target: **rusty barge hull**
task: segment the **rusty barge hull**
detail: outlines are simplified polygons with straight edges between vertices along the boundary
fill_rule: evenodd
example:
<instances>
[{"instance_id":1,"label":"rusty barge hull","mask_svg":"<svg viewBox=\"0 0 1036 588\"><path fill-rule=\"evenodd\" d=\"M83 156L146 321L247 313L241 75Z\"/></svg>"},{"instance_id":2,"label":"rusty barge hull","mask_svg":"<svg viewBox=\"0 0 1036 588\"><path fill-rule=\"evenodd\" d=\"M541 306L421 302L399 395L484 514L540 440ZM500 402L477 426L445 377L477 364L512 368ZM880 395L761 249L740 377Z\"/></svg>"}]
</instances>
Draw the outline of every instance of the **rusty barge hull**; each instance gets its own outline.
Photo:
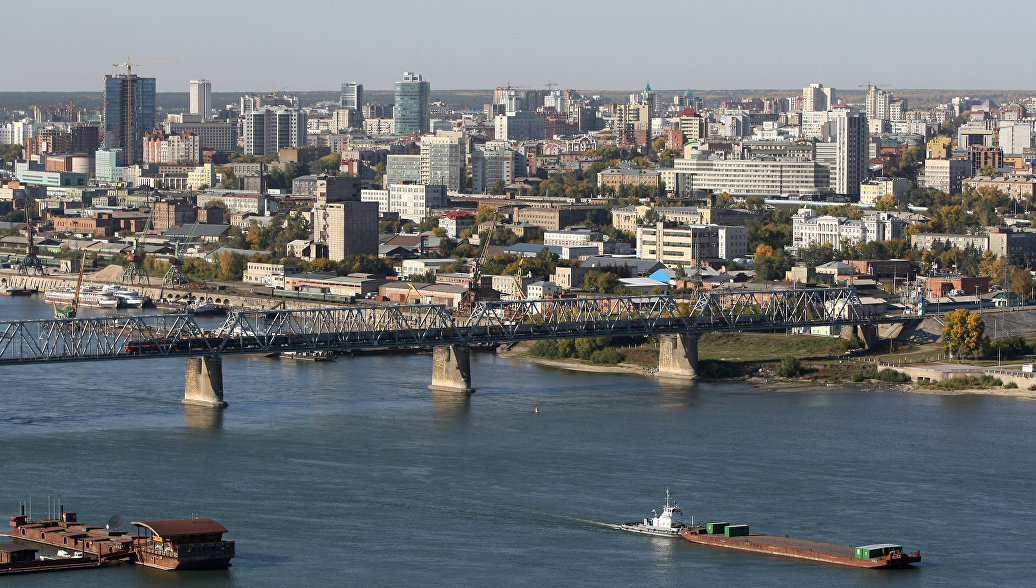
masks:
<instances>
[{"instance_id":1,"label":"rusty barge hull","mask_svg":"<svg viewBox=\"0 0 1036 588\"><path fill-rule=\"evenodd\" d=\"M802 539L753 533L746 536L731 537L715 534L707 534L696 529L682 531L681 536L692 543L769 555L822 562L861 568L903 568L920 561L920 553L892 555L866 559L855 558L855 550L853 546Z\"/></svg>"}]
</instances>

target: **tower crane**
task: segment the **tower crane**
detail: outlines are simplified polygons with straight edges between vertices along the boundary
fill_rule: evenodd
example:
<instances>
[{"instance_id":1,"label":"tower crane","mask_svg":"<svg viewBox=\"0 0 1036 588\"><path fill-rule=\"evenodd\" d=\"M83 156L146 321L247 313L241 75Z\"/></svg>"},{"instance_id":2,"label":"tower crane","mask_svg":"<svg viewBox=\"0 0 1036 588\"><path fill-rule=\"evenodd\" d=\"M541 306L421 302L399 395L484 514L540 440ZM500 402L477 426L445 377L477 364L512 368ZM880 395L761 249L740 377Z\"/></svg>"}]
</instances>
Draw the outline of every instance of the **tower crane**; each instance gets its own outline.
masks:
<instances>
[{"instance_id":1,"label":"tower crane","mask_svg":"<svg viewBox=\"0 0 1036 588\"><path fill-rule=\"evenodd\" d=\"M162 61L142 62L132 62L130 57L128 55L125 63L114 63L110 65L113 67L125 67L126 69L127 76L132 75L132 67L135 66L168 65L174 64L175 62Z\"/></svg>"}]
</instances>

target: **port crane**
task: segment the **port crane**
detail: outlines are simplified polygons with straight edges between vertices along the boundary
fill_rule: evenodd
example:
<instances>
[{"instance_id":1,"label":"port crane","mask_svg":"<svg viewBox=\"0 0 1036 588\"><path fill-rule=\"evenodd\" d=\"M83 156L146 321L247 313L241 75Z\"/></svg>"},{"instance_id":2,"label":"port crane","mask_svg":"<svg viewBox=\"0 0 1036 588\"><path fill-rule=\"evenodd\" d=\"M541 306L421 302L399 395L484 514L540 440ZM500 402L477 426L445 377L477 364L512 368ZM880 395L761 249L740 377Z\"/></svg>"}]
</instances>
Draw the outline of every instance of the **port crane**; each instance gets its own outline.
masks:
<instances>
[{"instance_id":1,"label":"port crane","mask_svg":"<svg viewBox=\"0 0 1036 588\"><path fill-rule=\"evenodd\" d=\"M132 251L126 255L128 264L124 271L122 278L122 282L127 284L138 283L146 285L150 285L150 279L144 264L146 254L143 243L151 229L154 211L154 207L152 204L144 229L139 237L135 238Z\"/></svg>"},{"instance_id":2,"label":"port crane","mask_svg":"<svg viewBox=\"0 0 1036 588\"><path fill-rule=\"evenodd\" d=\"M55 318L62 319L71 318L75 318L77 314L79 305L79 300L86 262L87 255L87 251L84 251L81 259L78 277L74 297L71 303L62 308L59 307L57 303L54 303L54 312Z\"/></svg>"},{"instance_id":3,"label":"port crane","mask_svg":"<svg viewBox=\"0 0 1036 588\"><path fill-rule=\"evenodd\" d=\"M198 227L198 223L196 219L188 235L183 239L179 239L174 242L174 257L168 261L170 265L163 279L162 287L178 287L189 286L193 282L183 269L184 259L188 248L192 242Z\"/></svg>"},{"instance_id":4,"label":"port crane","mask_svg":"<svg viewBox=\"0 0 1036 588\"><path fill-rule=\"evenodd\" d=\"M25 250L25 255L20 262L18 268L20 274L25 275L29 275L31 270L33 275L41 276L45 275L45 271L42 260L38 257L39 249L35 244L35 229L32 222L32 210L35 206L34 199L27 194L24 206L24 213L26 225L27 239L27 244Z\"/></svg>"},{"instance_id":5,"label":"port crane","mask_svg":"<svg viewBox=\"0 0 1036 588\"><path fill-rule=\"evenodd\" d=\"M483 236L480 234L481 243L482 247L479 255L475 260L472 266L468 288L462 295L458 310L461 314L470 314L474 307L479 295L481 280L481 273L488 256L488 252L491 241L496 228L496 213L494 213L489 229Z\"/></svg>"}]
</instances>

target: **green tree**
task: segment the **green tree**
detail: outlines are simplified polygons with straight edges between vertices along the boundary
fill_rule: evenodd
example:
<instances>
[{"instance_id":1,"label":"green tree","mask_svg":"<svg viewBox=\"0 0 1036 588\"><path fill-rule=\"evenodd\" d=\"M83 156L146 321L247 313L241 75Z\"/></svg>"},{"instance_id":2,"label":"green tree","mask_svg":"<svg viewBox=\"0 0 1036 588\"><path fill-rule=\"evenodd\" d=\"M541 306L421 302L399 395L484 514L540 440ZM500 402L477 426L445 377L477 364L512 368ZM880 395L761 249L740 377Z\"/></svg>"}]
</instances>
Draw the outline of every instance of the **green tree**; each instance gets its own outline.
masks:
<instances>
[{"instance_id":1,"label":"green tree","mask_svg":"<svg viewBox=\"0 0 1036 588\"><path fill-rule=\"evenodd\" d=\"M834 257L833 247L829 244L821 244L815 243L798 251L800 257L807 267L815 267L832 261Z\"/></svg>"},{"instance_id":2,"label":"green tree","mask_svg":"<svg viewBox=\"0 0 1036 588\"><path fill-rule=\"evenodd\" d=\"M497 210L495 207L479 204L476 214L476 224L479 224L490 221L496 218Z\"/></svg>"},{"instance_id":3,"label":"green tree","mask_svg":"<svg viewBox=\"0 0 1036 588\"><path fill-rule=\"evenodd\" d=\"M310 173L315 174L323 174L337 176L341 174L340 169L342 161L342 156L340 152L335 152L311 162L308 166Z\"/></svg>"},{"instance_id":4,"label":"green tree","mask_svg":"<svg viewBox=\"0 0 1036 588\"><path fill-rule=\"evenodd\" d=\"M602 293L615 293L619 286L619 276L612 272L598 269L593 269L588 272L584 280L583 288L591 292Z\"/></svg>"},{"instance_id":5,"label":"green tree","mask_svg":"<svg viewBox=\"0 0 1036 588\"><path fill-rule=\"evenodd\" d=\"M785 276L786 272L792 268L792 261L790 257L783 248L774 250L770 246L761 244L757 247L754 260L756 274L759 279L770 281L782 280Z\"/></svg>"},{"instance_id":6,"label":"green tree","mask_svg":"<svg viewBox=\"0 0 1036 588\"><path fill-rule=\"evenodd\" d=\"M506 185L503 179L498 179L494 185L489 189L489 194L494 195L503 195L506 190Z\"/></svg>"},{"instance_id":7,"label":"green tree","mask_svg":"<svg viewBox=\"0 0 1036 588\"><path fill-rule=\"evenodd\" d=\"M977 313L972 313L966 309L958 309L945 314L945 324L942 332L944 345L947 350L960 358L971 356L977 358L981 350L983 342L984 322L981 315Z\"/></svg>"}]
</instances>

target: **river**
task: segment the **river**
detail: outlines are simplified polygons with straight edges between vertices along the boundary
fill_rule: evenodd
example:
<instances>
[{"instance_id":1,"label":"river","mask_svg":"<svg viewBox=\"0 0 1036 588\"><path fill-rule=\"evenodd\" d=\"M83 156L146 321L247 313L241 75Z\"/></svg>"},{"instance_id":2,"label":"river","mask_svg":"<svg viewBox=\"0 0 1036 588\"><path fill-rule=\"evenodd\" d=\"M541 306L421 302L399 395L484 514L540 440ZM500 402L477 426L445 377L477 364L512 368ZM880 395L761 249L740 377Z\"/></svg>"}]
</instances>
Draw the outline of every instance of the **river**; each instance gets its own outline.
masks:
<instances>
[{"instance_id":1,"label":"river","mask_svg":"<svg viewBox=\"0 0 1036 588\"><path fill-rule=\"evenodd\" d=\"M1036 402L1001 397L924 395L856 387L774 392L738 383L680 384L641 377L572 372L476 353L471 366L476 393L468 401L435 397L426 389L432 371L430 355L369 356L318 363L251 357L225 358L226 411L206 411L182 406L184 361L164 359L1 367L3 407L0 417L0 501L11 514L31 496L36 517L45 516L48 497L59 498L85 522L103 524L116 513L126 521L201 516L215 518L231 530L225 538L236 541L237 556L227 572L165 572L134 566L11 577L4 585L51 586L54 582L116 586L445 585L679 585L735 582L746 585L1029 585L1036 572L1029 534L1036 519ZM606 524L639 519L662 506L667 486L688 518L751 524L752 530L854 544L893 541L922 552L923 562L912 570L862 570L736 552L622 533ZM49 311L39 298L0 298L0 320L46 317Z\"/></svg>"}]
</instances>

